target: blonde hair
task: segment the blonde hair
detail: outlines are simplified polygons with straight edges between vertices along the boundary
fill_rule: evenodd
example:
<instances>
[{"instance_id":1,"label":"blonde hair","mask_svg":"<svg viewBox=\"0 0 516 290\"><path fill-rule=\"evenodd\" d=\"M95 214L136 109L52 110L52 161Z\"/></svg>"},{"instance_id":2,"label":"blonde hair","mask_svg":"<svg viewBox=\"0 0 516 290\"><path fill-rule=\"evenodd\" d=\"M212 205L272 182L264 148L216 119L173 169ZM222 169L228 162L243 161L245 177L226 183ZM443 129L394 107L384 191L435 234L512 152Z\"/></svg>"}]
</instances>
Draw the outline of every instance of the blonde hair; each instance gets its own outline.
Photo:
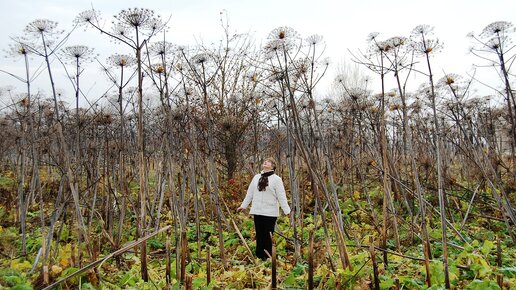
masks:
<instances>
[{"instance_id":1,"label":"blonde hair","mask_svg":"<svg viewBox=\"0 0 516 290\"><path fill-rule=\"evenodd\" d=\"M271 163L273 167L273 170L275 170L277 165L275 164L277 164L275 159L271 157L266 158L264 161L267 161Z\"/></svg>"}]
</instances>

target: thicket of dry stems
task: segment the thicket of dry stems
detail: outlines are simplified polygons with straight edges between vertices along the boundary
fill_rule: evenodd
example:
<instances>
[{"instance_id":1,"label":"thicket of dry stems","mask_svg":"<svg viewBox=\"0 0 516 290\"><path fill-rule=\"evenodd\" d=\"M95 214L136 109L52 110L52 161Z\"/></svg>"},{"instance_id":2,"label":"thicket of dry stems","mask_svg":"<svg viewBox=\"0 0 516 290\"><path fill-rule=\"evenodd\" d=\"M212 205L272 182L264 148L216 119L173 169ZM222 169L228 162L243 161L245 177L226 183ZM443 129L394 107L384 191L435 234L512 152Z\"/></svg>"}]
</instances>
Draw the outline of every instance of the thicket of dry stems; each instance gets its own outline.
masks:
<instances>
[{"instance_id":1,"label":"thicket of dry stems","mask_svg":"<svg viewBox=\"0 0 516 290\"><path fill-rule=\"evenodd\" d=\"M65 223L75 230L80 252L89 255L78 259L95 260L101 247L115 251L122 246L122 225L138 219L138 237L162 228L163 214L172 216L175 236L183 236L189 223L194 221L199 238L201 217L216 224L220 240L219 251L222 265L226 266L222 234L226 227L231 227L225 205L234 206L242 196L248 179L258 169L262 158L272 155L279 159L278 173L283 176L291 195L296 260L302 259L299 236L305 214L311 213L326 228L331 227L337 235L327 238L337 244L342 267L351 267L345 239L356 239L343 219L340 204L358 191L370 204L370 220L381 238L379 245L386 249L388 240L393 240L397 250L403 242L423 243L429 284L428 260L431 256L431 246L426 229L427 216L440 215L445 250L448 235L461 235L463 229L453 227L449 211L464 211L462 227L466 226L469 209L462 208L460 200L470 200L484 215L504 220L514 244L516 217L508 195L516 190L515 129L515 105L508 63L514 61L514 53L510 54L510 24L501 21L478 36L479 49L495 54L488 57L501 71L503 87L497 96L476 96L468 90L472 80L455 75L432 74L430 56L441 48L426 26L417 27L410 38L395 37L382 41L373 34L367 53L353 52L355 61L378 74L381 82L373 84L362 78L344 75L337 78L331 98L319 99L314 93L328 66L327 60L322 59L323 44L319 35L303 39L291 28L281 27L272 31L264 48L255 51L253 39L246 35L230 35L226 21L221 21L225 37L218 47L177 47L165 40L164 23L149 9L129 9L116 15L113 30L105 30L98 24L99 12L88 11L79 15L77 24L102 31L107 42L110 38L133 49L134 55L113 55L106 61L97 59L116 88L106 98L85 97L78 82L86 61L92 60L92 51L86 47L64 48L65 55L56 54L63 48L66 38L51 21L41 20L27 25L26 38L18 38L14 52L25 61L27 76L19 77L27 86L26 92L6 92L14 102L1 116L0 156L4 170L14 171L18 179L18 191L2 196L2 204L17 207L24 254L28 209L39 203L41 227L45 236L40 264L45 266L56 252L51 241ZM73 62L68 70L73 80L76 104L73 111L57 94L51 72L60 63L50 60L60 58L64 66L66 53ZM28 57L45 59L52 89L49 98L31 92L31 68ZM419 90L409 93L405 89L412 73L429 77ZM102 223L105 245L94 245L90 240L92 224ZM146 245L141 246L142 278L147 280ZM480 205L473 196L479 192L486 192L487 203ZM373 199L369 193L378 186L383 190L383 197ZM411 233L411 239L399 241L400 227ZM387 78L395 80L397 87L389 91L384 85ZM80 109L78 100L84 97L91 106ZM178 243L177 258L184 256ZM184 279L184 268L176 273ZM444 263L446 272L447 256L444 250Z\"/></svg>"}]
</instances>

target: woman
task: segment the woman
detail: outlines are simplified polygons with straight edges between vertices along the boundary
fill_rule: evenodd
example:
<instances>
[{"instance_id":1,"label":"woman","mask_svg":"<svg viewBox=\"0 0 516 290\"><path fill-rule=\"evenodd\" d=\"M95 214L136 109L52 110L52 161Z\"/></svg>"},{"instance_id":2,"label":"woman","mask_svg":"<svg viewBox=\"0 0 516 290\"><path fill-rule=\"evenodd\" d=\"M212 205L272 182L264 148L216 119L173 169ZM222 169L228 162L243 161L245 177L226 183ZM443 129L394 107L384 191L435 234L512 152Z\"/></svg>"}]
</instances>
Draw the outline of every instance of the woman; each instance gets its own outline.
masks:
<instances>
[{"instance_id":1,"label":"woman","mask_svg":"<svg viewBox=\"0 0 516 290\"><path fill-rule=\"evenodd\" d=\"M275 174L276 164L274 158L267 158L262 165L262 173L254 176L248 188L245 198L237 211L242 211L246 209L248 205L252 202L250 214L254 216L254 220L256 235L256 256L264 261L268 256L272 254L272 242L271 235L274 231L276 221L279 214L278 204L281 207L285 215L289 214L291 210L288 204L284 187L282 180L279 176Z\"/></svg>"}]
</instances>

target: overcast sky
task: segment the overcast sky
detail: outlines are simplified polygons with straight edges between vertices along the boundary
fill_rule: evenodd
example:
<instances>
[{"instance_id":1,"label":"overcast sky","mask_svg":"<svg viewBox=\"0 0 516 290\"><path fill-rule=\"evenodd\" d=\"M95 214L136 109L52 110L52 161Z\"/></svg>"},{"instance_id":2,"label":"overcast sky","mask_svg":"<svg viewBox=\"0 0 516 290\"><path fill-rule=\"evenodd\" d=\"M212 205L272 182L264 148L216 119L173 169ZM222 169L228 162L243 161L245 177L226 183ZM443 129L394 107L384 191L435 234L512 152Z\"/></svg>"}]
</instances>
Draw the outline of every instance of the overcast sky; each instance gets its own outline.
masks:
<instances>
[{"instance_id":1,"label":"overcast sky","mask_svg":"<svg viewBox=\"0 0 516 290\"><path fill-rule=\"evenodd\" d=\"M42 18L58 21L61 29L70 29L74 18L81 12L92 7L100 11L105 21L111 21L113 16L122 9L136 7L152 9L164 19L171 17L168 40L176 44L185 45L193 45L201 40L208 43L220 38L222 31L219 24L220 11L226 10L229 19L230 31L250 32L258 44L263 43L271 30L280 26L291 26L303 36L318 34L323 36L326 47L325 55L330 58L333 69L350 57L348 49L355 51L366 48L366 38L370 32L380 32L380 39L396 36L408 36L413 28L420 24L427 24L435 27L435 34L444 44L444 48L434 60L435 71L438 78L443 72L465 74L472 71L472 64L481 62L467 53L472 41L465 36L472 31L478 34L485 26L495 21L509 21L516 25L516 0L437 0L429 1L407 0L262 0L258 1L236 0L128 0L121 1L103 0L4 0L1 7L3 14L0 20L2 27L0 31L0 69L22 75L23 71L22 62L5 58L7 46L11 42L10 37L21 35L25 26L33 20ZM86 33L81 29L74 32L67 45L84 44L94 48L101 53L101 61L121 48L99 33ZM82 88L92 88L89 94L92 98L109 87L94 63L85 68L90 74L84 79ZM64 79L64 73L57 72L57 86L63 92L73 95L73 89L70 83ZM41 75L34 86L46 92L50 91L47 75ZM19 86L16 80L2 73L0 77L0 87L11 85ZM326 76L326 80L321 85L328 86L336 75L332 69ZM328 90L320 88L319 93L324 95Z\"/></svg>"}]
</instances>

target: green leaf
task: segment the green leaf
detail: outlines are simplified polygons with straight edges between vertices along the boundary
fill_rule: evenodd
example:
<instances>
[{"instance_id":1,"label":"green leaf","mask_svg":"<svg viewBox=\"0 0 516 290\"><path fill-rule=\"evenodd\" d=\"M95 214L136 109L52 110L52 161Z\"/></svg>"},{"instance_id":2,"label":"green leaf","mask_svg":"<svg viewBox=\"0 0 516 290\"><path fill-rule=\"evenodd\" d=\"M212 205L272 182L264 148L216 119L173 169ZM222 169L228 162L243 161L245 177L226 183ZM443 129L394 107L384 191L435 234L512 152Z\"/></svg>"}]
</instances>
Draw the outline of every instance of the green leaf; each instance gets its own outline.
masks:
<instances>
[{"instance_id":1,"label":"green leaf","mask_svg":"<svg viewBox=\"0 0 516 290\"><path fill-rule=\"evenodd\" d=\"M434 285L431 287L427 288L427 290L445 290L445 287L438 285Z\"/></svg>"},{"instance_id":2,"label":"green leaf","mask_svg":"<svg viewBox=\"0 0 516 290\"><path fill-rule=\"evenodd\" d=\"M380 284L380 289L390 289L393 285L394 287L395 283L394 279L390 278L388 278L386 279L381 281ZM383 278L385 278L384 276Z\"/></svg>"},{"instance_id":3,"label":"green leaf","mask_svg":"<svg viewBox=\"0 0 516 290\"><path fill-rule=\"evenodd\" d=\"M481 248L481 252L485 255L487 255L495 246L495 245L492 241L488 240L486 240Z\"/></svg>"},{"instance_id":4,"label":"green leaf","mask_svg":"<svg viewBox=\"0 0 516 290\"><path fill-rule=\"evenodd\" d=\"M296 264L296 266L292 269L292 273L297 277L298 276L300 276L304 274L304 269L305 271L306 266L302 264Z\"/></svg>"},{"instance_id":5,"label":"green leaf","mask_svg":"<svg viewBox=\"0 0 516 290\"><path fill-rule=\"evenodd\" d=\"M509 278L515 278L516 276L516 266L511 266L513 267L502 267L498 269L498 273L499 272L505 276Z\"/></svg>"},{"instance_id":6,"label":"green leaf","mask_svg":"<svg viewBox=\"0 0 516 290\"><path fill-rule=\"evenodd\" d=\"M4 188L9 190L13 188L15 184L15 179L12 177L1 175L0 176L0 188Z\"/></svg>"},{"instance_id":7,"label":"green leaf","mask_svg":"<svg viewBox=\"0 0 516 290\"><path fill-rule=\"evenodd\" d=\"M444 268L442 263L440 262L431 262L430 265L430 271L432 283L432 285L436 285L443 284L445 279L444 274Z\"/></svg>"},{"instance_id":8,"label":"green leaf","mask_svg":"<svg viewBox=\"0 0 516 290\"><path fill-rule=\"evenodd\" d=\"M20 284L25 283L25 278L23 278L21 272L17 270L10 268L12 269L0 269L0 288L3 284L3 286L7 286L11 287Z\"/></svg>"},{"instance_id":9,"label":"green leaf","mask_svg":"<svg viewBox=\"0 0 516 290\"><path fill-rule=\"evenodd\" d=\"M140 276L132 271L128 271L124 276L123 275L120 281L120 284L123 285L135 286L138 281L140 280Z\"/></svg>"},{"instance_id":10,"label":"green leaf","mask_svg":"<svg viewBox=\"0 0 516 290\"><path fill-rule=\"evenodd\" d=\"M148 240L148 244L151 249L161 249L165 248L165 244L161 241L156 238L152 238Z\"/></svg>"},{"instance_id":11,"label":"green leaf","mask_svg":"<svg viewBox=\"0 0 516 290\"><path fill-rule=\"evenodd\" d=\"M11 275L13 276L5 276L1 277L0 281L2 281L7 286L14 286L23 283L23 278L19 276Z\"/></svg>"},{"instance_id":12,"label":"green leaf","mask_svg":"<svg viewBox=\"0 0 516 290\"><path fill-rule=\"evenodd\" d=\"M84 283L81 285L81 289L94 289L92 290L96 289L91 283Z\"/></svg>"},{"instance_id":13,"label":"green leaf","mask_svg":"<svg viewBox=\"0 0 516 290\"><path fill-rule=\"evenodd\" d=\"M491 273L492 271L491 267L489 266L487 262L481 255L477 254L470 254L469 257L472 260L471 269L472 270L476 273L479 278L485 277Z\"/></svg>"},{"instance_id":14,"label":"green leaf","mask_svg":"<svg viewBox=\"0 0 516 290\"><path fill-rule=\"evenodd\" d=\"M193 289L198 289L202 288L202 286L206 284L206 280L203 278L196 278L192 280L192 285Z\"/></svg>"},{"instance_id":15,"label":"green leaf","mask_svg":"<svg viewBox=\"0 0 516 290\"><path fill-rule=\"evenodd\" d=\"M288 277L283 281L283 285L286 286L295 286L297 284L296 281L294 273L290 273Z\"/></svg>"},{"instance_id":16,"label":"green leaf","mask_svg":"<svg viewBox=\"0 0 516 290\"><path fill-rule=\"evenodd\" d=\"M35 289L29 284L25 283L24 284L20 284L15 286L10 289L14 290L31 290Z\"/></svg>"},{"instance_id":17,"label":"green leaf","mask_svg":"<svg viewBox=\"0 0 516 290\"><path fill-rule=\"evenodd\" d=\"M412 289L417 289L421 288L423 284L418 282L417 280L409 277L400 276L399 278L400 280L401 285L405 286L405 288Z\"/></svg>"},{"instance_id":18,"label":"green leaf","mask_svg":"<svg viewBox=\"0 0 516 290\"><path fill-rule=\"evenodd\" d=\"M502 289L497 285L497 283L492 281L488 281L474 280L474 281L470 283L467 287L467 289L474 290L498 290Z\"/></svg>"}]
</instances>

